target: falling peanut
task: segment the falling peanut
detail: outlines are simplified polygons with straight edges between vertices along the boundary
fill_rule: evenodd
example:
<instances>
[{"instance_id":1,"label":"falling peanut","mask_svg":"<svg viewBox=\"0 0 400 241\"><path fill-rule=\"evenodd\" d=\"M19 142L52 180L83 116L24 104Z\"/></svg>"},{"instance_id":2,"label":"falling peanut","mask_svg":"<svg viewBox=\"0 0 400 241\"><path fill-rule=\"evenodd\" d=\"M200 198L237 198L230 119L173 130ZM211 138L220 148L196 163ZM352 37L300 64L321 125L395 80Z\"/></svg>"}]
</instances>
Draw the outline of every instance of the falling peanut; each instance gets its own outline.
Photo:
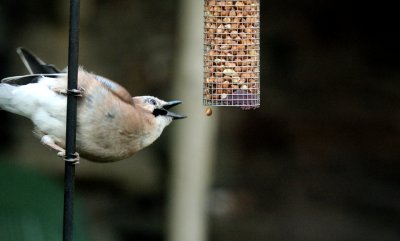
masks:
<instances>
[{"instance_id":1,"label":"falling peanut","mask_svg":"<svg viewBox=\"0 0 400 241\"><path fill-rule=\"evenodd\" d=\"M205 111L205 113L207 116L211 116L212 114L212 109L209 107L207 107Z\"/></svg>"}]
</instances>

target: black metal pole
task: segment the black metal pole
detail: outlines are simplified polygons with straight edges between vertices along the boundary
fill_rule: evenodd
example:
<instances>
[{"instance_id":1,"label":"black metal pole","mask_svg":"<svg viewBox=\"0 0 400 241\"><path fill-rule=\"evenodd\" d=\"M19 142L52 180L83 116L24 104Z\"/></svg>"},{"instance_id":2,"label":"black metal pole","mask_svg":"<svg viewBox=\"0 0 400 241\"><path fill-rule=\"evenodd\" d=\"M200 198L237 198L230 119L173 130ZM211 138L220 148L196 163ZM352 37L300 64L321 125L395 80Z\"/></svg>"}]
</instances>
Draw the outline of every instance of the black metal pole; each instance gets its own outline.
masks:
<instances>
[{"instance_id":1,"label":"black metal pole","mask_svg":"<svg viewBox=\"0 0 400 241\"><path fill-rule=\"evenodd\" d=\"M75 157L76 149L76 135L77 103L77 96L70 93L67 97L67 108L66 131L66 154L64 182L64 206L63 229L63 241L73 241L73 215L74 209L73 205L74 199L75 173L75 163L68 161L73 159ZM68 66L68 90L77 90L78 66L79 40L79 8L80 3L79 0L70 0L70 9L69 32Z\"/></svg>"}]
</instances>

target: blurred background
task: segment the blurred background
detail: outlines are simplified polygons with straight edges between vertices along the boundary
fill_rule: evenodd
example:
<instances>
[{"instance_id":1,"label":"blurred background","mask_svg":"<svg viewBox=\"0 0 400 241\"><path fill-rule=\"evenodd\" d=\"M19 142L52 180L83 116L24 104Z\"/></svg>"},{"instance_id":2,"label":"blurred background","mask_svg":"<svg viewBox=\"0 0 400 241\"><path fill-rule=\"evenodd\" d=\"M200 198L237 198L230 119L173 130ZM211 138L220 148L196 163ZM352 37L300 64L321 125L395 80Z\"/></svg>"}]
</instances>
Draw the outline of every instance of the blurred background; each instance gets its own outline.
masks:
<instances>
[{"instance_id":1,"label":"blurred background","mask_svg":"<svg viewBox=\"0 0 400 241\"><path fill-rule=\"evenodd\" d=\"M134 95L150 94L165 99L181 99L185 103L177 110L190 118L172 124L155 143L131 159L109 164L99 164L82 160L76 171L76 240L117 241L139 240L144 241L201 241L240 241L244 240L299 241L390 241L400 240L400 165L400 101L399 40L396 8L382 2L296 0L261 0L261 108L251 111L243 111L238 108L213 108L214 115L206 118L202 104L202 0L146 0L87 0L81 2L80 63L89 70L115 80L124 86ZM61 240L63 180L63 162L33 137L31 121L0 110L0 240ZM69 1L39 0L35 1L0 0L0 78L27 73L15 52L16 47L23 46L34 51L44 60L62 68L67 64L68 17Z\"/></svg>"}]
</instances>

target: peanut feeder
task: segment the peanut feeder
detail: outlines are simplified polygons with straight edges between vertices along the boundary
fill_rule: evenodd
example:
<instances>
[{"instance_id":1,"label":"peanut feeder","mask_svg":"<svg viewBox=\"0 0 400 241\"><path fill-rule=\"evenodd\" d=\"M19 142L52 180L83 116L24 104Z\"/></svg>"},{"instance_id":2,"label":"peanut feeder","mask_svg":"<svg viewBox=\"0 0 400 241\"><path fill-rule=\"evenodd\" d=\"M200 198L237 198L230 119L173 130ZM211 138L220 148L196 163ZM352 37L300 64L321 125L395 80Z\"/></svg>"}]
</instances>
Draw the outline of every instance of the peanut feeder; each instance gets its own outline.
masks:
<instances>
[{"instance_id":1,"label":"peanut feeder","mask_svg":"<svg viewBox=\"0 0 400 241\"><path fill-rule=\"evenodd\" d=\"M203 104L210 106L238 106L244 109L253 109L259 107L260 103L260 4L260 0L204 0L204 69L203 92Z\"/></svg>"}]
</instances>

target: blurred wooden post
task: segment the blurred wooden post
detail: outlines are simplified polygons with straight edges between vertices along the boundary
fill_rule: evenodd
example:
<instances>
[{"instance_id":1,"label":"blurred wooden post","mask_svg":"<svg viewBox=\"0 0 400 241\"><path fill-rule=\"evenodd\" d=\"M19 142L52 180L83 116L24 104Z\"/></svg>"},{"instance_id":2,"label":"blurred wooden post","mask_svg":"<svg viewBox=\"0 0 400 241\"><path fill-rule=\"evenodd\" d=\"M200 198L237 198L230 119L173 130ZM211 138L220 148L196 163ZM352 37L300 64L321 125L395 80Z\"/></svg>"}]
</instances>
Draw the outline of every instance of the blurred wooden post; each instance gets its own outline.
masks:
<instances>
[{"instance_id":1,"label":"blurred wooden post","mask_svg":"<svg viewBox=\"0 0 400 241\"><path fill-rule=\"evenodd\" d=\"M209 187L211 176L212 159L215 155L217 121L218 113L214 113L211 117L207 117L204 112L205 108L202 104L203 52L203 0L180 0L179 34L178 51L176 56L175 81L172 95L176 98L184 100L180 111L189 117L175 124L172 132L173 138L170 142L172 146L170 194L168 216L168 241L205 241L207 237L207 208L209 197Z\"/></svg>"}]
</instances>

